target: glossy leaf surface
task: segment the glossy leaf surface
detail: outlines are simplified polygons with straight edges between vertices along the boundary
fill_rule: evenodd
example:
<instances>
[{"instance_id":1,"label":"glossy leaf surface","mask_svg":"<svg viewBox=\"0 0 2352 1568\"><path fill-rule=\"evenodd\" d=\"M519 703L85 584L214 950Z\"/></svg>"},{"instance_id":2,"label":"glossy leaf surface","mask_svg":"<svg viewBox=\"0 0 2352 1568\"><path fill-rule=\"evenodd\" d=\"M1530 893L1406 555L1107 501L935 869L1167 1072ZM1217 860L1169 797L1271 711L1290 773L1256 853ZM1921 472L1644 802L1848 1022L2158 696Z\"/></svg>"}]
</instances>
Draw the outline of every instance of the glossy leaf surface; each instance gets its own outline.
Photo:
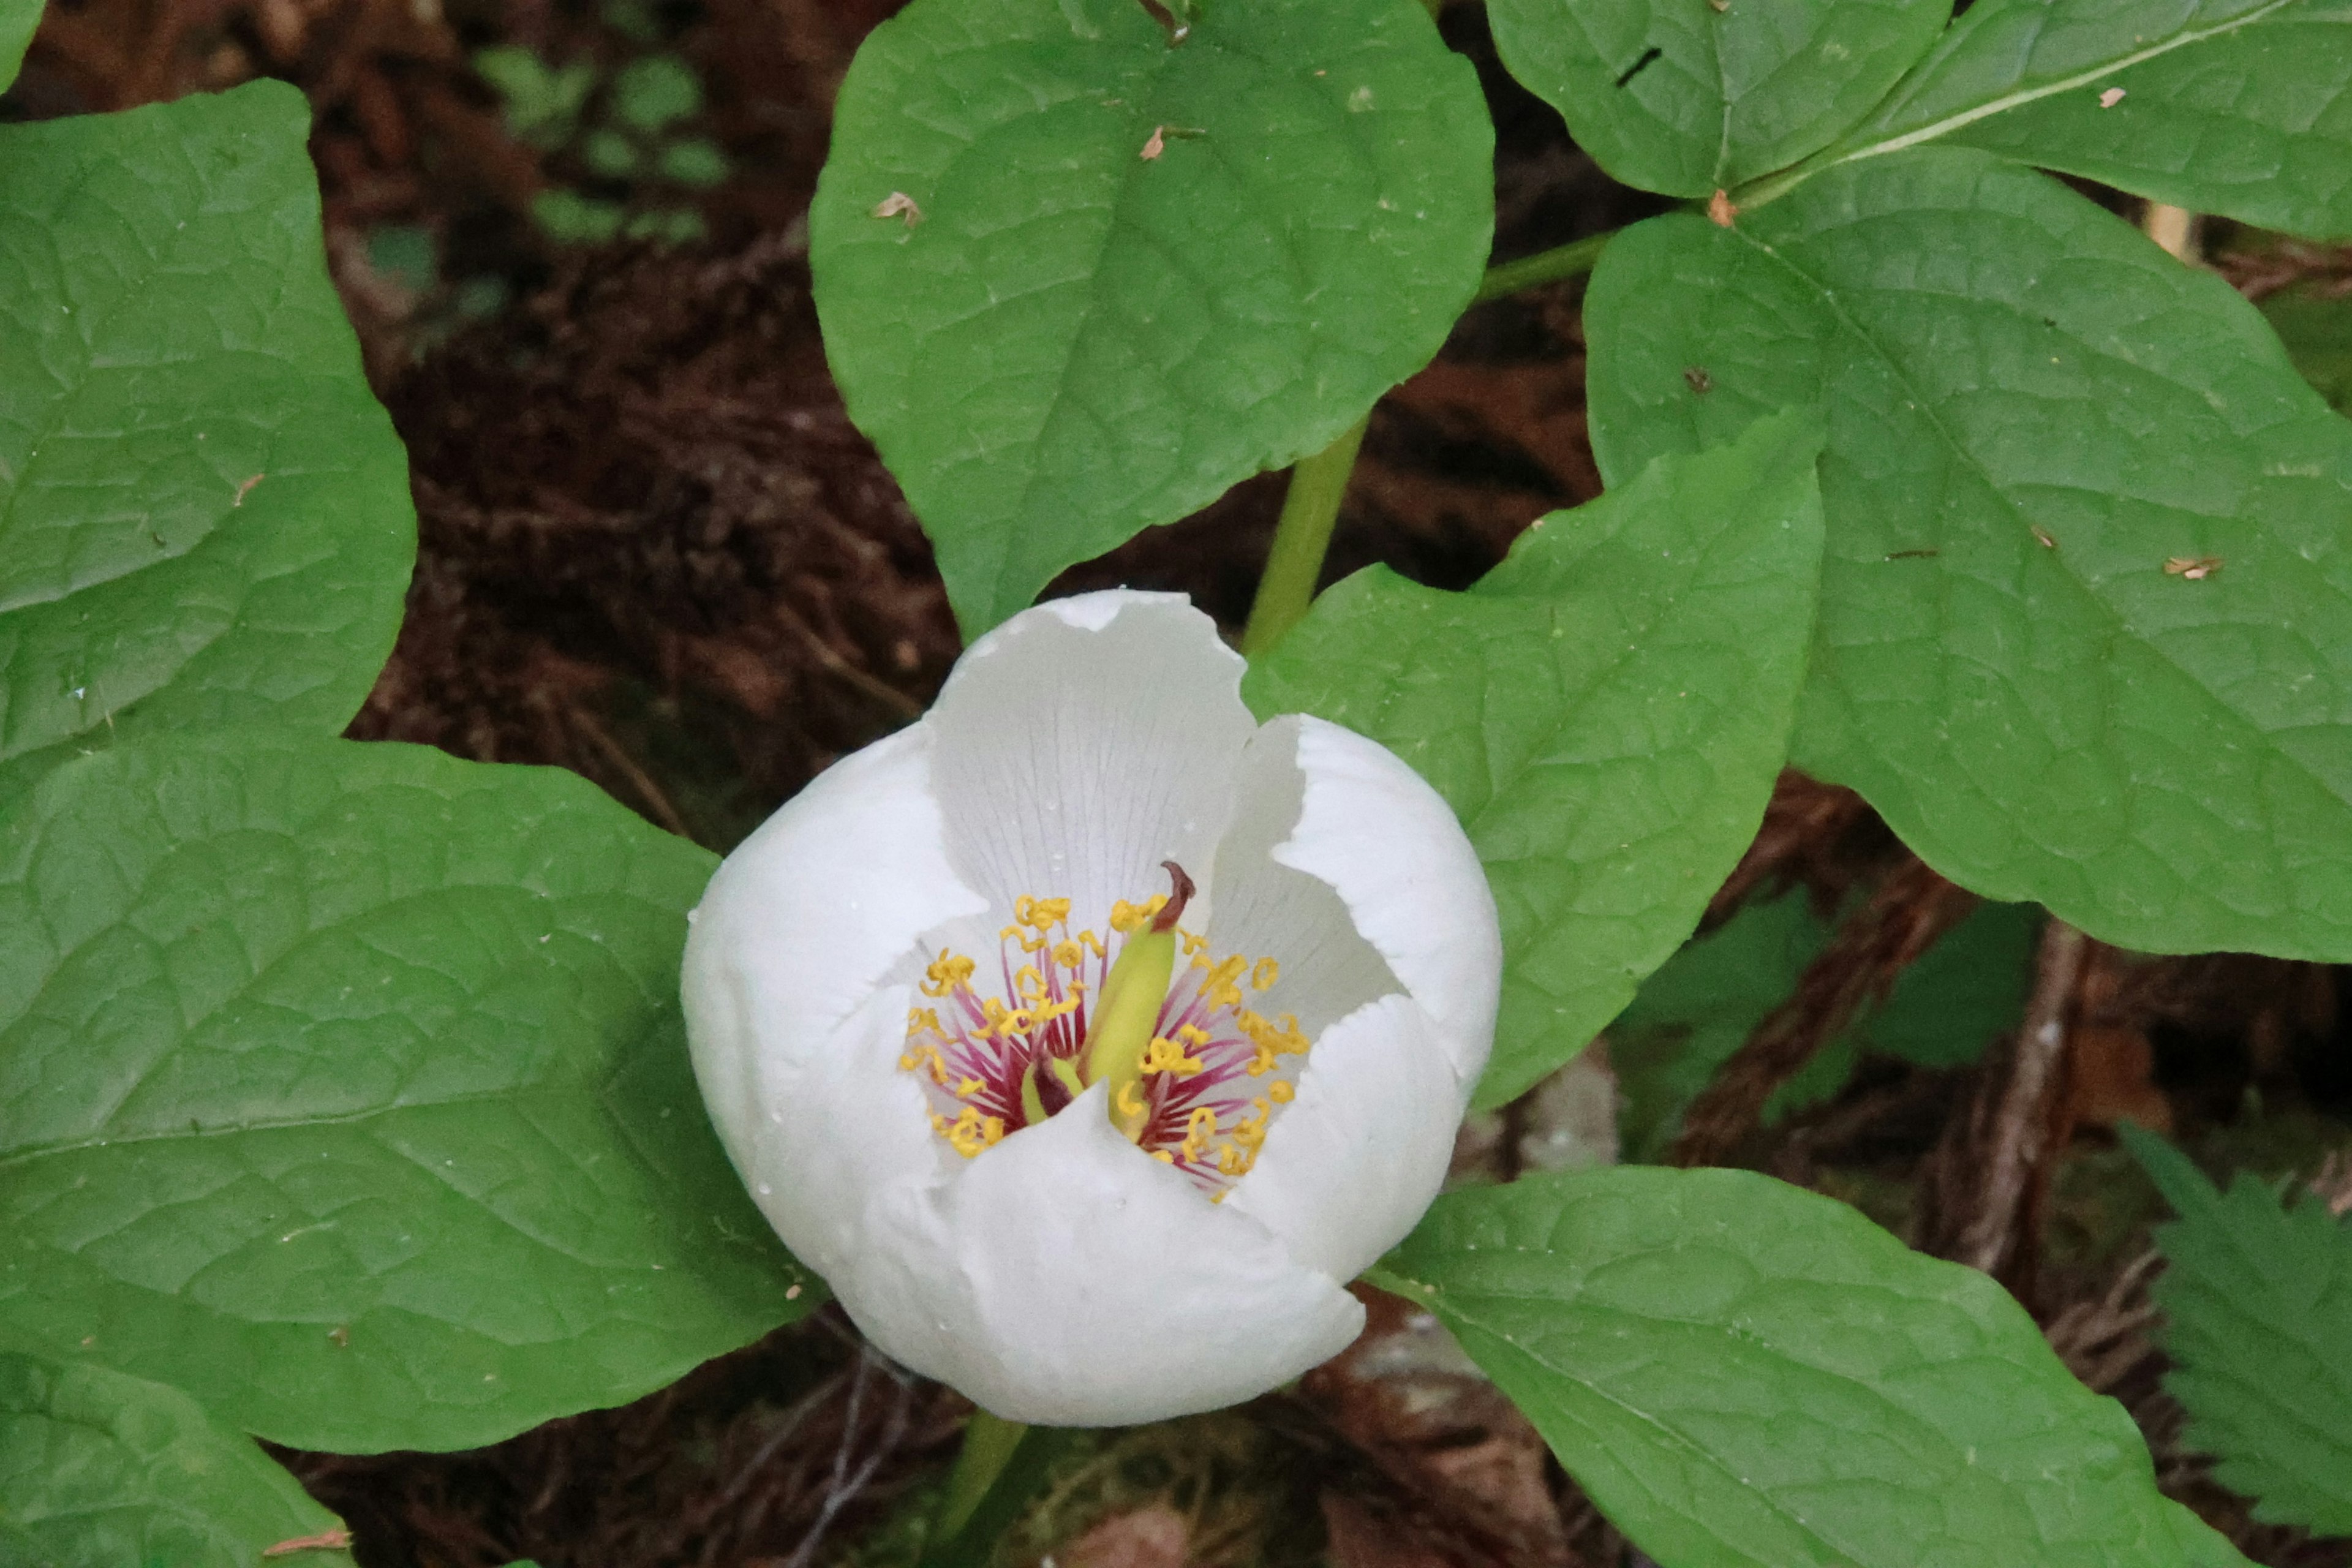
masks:
<instances>
[{"instance_id":1,"label":"glossy leaf surface","mask_svg":"<svg viewBox=\"0 0 2352 1568\"><path fill-rule=\"evenodd\" d=\"M1446 49L1418 0L1262 0L1205 10L1179 47L1135 0L919 0L868 37L841 89L832 152L811 215L812 258L828 352L851 414L878 447L931 537L960 620L971 636L1023 606L1060 570L1202 506L1241 479L1320 450L1433 355L1480 281L1492 228L1491 126L1470 64Z\"/></svg>"},{"instance_id":2,"label":"glossy leaf surface","mask_svg":"<svg viewBox=\"0 0 2352 1568\"><path fill-rule=\"evenodd\" d=\"M242 1434L219 1425L180 1391L93 1365L72 1365L0 1352L0 1561L45 1568L255 1568L267 1549L290 1541L320 1537L339 1527L336 1518L308 1497L295 1479ZM317 1548L291 1558L301 1568L350 1568L348 1552Z\"/></svg>"},{"instance_id":3,"label":"glossy leaf surface","mask_svg":"<svg viewBox=\"0 0 2352 1568\"><path fill-rule=\"evenodd\" d=\"M1934 44L1949 16L1950 0L1735 0L1723 7L1675 0L1489 0L1497 49L1515 77L1563 113L1579 144L1620 182L1666 194L1696 197L1769 174L1818 150L1866 117L1907 68Z\"/></svg>"},{"instance_id":4,"label":"glossy leaf surface","mask_svg":"<svg viewBox=\"0 0 2352 1568\"><path fill-rule=\"evenodd\" d=\"M1683 215L1650 220L1612 243L1588 300L1594 441L1605 476L1726 438L1764 411L1793 403L1821 408L1829 425L1822 482L1828 523L1821 614L1794 752L1807 771L1855 786L1938 871L1994 900L2040 902L2103 940L2155 952L2239 950L2331 960L2352 952L2352 429L2296 375L2262 317L2216 277L2182 267L2132 229L2044 176L1964 150L1925 150L1831 170L1727 229Z\"/></svg>"},{"instance_id":5,"label":"glossy leaf surface","mask_svg":"<svg viewBox=\"0 0 2352 1568\"><path fill-rule=\"evenodd\" d=\"M1941 138L2110 184L2150 198L2312 237L2352 235L2352 0L1987 0L1970 7L1878 116L1833 154L1866 156Z\"/></svg>"},{"instance_id":6,"label":"glossy leaf surface","mask_svg":"<svg viewBox=\"0 0 2352 1568\"><path fill-rule=\"evenodd\" d=\"M1442 1195L1417 1230L1370 1278L1435 1314L1532 1421L1606 1515L1664 1568L2180 1568L2189 1534L2155 1486L2149 1457L2128 1415L2076 1383L2014 1300L1984 1275L1916 1254L1844 1205L1747 1172L1622 1166Z\"/></svg>"},{"instance_id":7,"label":"glossy leaf surface","mask_svg":"<svg viewBox=\"0 0 2352 1568\"><path fill-rule=\"evenodd\" d=\"M363 379L355 341L324 268L317 187L306 151L310 110L291 87L266 81L121 113L0 127L0 795L71 751L174 726L252 721L333 735L359 707L390 649L407 588L415 538L404 451Z\"/></svg>"},{"instance_id":8,"label":"glossy leaf surface","mask_svg":"<svg viewBox=\"0 0 2352 1568\"><path fill-rule=\"evenodd\" d=\"M427 749L231 731L155 740L60 764L0 826L0 1343L182 1385L223 1418L290 1446L352 1451L475 1447L571 1411L633 1399L807 1309L814 1293L751 1206L709 1127L688 1068L675 995L685 916L713 865L708 853L656 831L570 773L464 763Z\"/></svg>"},{"instance_id":9,"label":"glossy leaf surface","mask_svg":"<svg viewBox=\"0 0 2352 1568\"><path fill-rule=\"evenodd\" d=\"M1654 466L1586 507L1544 518L1518 540L1508 558L1465 595L1425 589L1375 567L1335 585L1249 678L1244 691L1259 713L1311 711L1381 741L1427 777L1456 810L1484 861L1500 911L1507 956L1501 1020L1479 1101L1499 1104L1577 1054L1691 931L1710 896L1753 835L1781 762L1811 613L1820 530L1812 426L1788 417L1762 422L1726 449Z\"/></svg>"}]
</instances>

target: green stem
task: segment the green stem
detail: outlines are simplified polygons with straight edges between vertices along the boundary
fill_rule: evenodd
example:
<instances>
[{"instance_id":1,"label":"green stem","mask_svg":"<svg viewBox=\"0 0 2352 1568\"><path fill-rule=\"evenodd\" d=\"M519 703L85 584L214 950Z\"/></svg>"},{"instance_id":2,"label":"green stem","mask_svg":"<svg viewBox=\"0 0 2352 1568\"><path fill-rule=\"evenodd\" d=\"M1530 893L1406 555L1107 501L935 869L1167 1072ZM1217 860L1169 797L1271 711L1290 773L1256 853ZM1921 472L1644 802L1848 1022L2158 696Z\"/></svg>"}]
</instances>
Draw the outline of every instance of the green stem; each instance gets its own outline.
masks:
<instances>
[{"instance_id":1,"label":"green stem","mask_svg":"<svg viewBox=\"0 0 2352 1568\"><path fill-rule=\"evenodd\" d=\"M1368 422L1360 419L1328 448L1295 465L1267 563L1242 640L1242 653L1254 659L1271 648L1309 609L1339 511Z\"/></svg>"},{"instance_id":2,"label":"green stem","mask_svg":"<svg viewBox=\"0 0 2352 1568\"><path fill-rule=\"evenodd\" d=\"M1026 1425L1004 1420L977 1407L965 1430L962 1445L950 1479L948 1489L938 1521L938 1540L948 1542L962 1531L1031 1430Z\"/></svg>"},{"instance_id":3,"label":"green stem","mask_svg":"<svg viewBox=\"0 0 2352 1568\"><path fill-rule=\"evenodd\" d=\"M1032 1427L976 1409L967 1428L930 1542L922 1554L920 1568L985 1568L1000 1539L1016 1521L1074 1434L1061 1429Z\"/></svg>"},{"instance_id":4,"label":"green stem","mask_svg":"<svg viewBox=\"0 0 2352 1568\"><path fill-rule=\"evenodd\" d=\"M1615 231L1579 240L1495 267L1488 270L1472 303L1487 302L1538 285L1585 275L1591 271Z\"/></svg>"}]
</instances>

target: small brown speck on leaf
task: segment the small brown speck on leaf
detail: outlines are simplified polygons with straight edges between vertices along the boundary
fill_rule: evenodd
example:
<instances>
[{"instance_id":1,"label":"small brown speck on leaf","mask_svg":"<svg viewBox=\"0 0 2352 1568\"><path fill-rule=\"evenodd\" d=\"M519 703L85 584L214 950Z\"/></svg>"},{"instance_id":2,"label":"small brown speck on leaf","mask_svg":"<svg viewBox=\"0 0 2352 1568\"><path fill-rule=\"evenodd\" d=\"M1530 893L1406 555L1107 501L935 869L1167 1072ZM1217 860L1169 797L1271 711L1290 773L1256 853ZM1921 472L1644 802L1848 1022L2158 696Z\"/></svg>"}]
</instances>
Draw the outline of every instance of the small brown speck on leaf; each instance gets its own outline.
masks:
<instances>
[{"instance_id":1,"label":"small brown speck on leaf","mask_svg":"<svg viewBox=\"0 0 2352 1568\"><path fill-rule=\"evenodd\" d=\"M2039 525L2031 525L2031 530L2035 539L2043 548L2054 550L2058 547L2056 540L2045 530Z\"/></svg>"},{"instance_id":2,"label":"small brown speck on leaf","mask_svg":"<svg viewBox=\"0 0 2352 1568\"><path fill-rule=\"evenodd\" d=\"M1144 161L1153 161L1160 157L1165 149L1164 126L1155 126L1139 156Z\"/></svg>"},{"instance_id":3,"label":"small brown speck on leaf","mask_svg":"<svg viewBox=\"0 0 2352 1568\"><path fill-rule=\"evenodd\" d=\"M2179 576L2189 581L2200 581L2221 568L2224 560L2217 556L2171 557L2165 561L2163 570L2167 574Z\"/></svg>"},{"instance_id":4,"label":"small brown speck on leaf","mask_svg":"<svg viewBox=\"0 0 2352 1568\"><path fill-rule=\"evenodd\" d=\"M2098 99L2099 107L2105 109L2112 109L2126 97L2126 89L2119 88L2109 88L2101 92Z\"/></svg>"},{"instance_id":5,"label":"small brown speck on leaf","mask_svg":"<svg viewBox=\"0 0 2352 1568\"><path fill-rule=\"evenodd\" d=\"M923 220L923 214L913 198L902 192L894 191L872 209L872 216L877 218L903 217L906 226L910 229Z\"/></svg>"},{"instance_id":6,"label":"small brown speck on leaf","mask_svg":"<svg viewBox=\"0 0 2352 1568\"><path fill-rule=\"evenodd\" d=\"M1683 371L1681 375L1694 395L1705 395L1712 390L1712 381L1710 374L1702 366L1687 366Z\"/></svg>"},{"instance_id":7,"label":"small brown speck on leaf","mask_svg":"<svg viewBox=\"0 0 2352 1568\"><path fill-rule=\"evenodd\" d=\"M348 1347L350 1341L350 1331L347 1325L339 1325L329 1331L328 1338L339 1347Z\"/></svg>"},{"instance_id":8,"label":"small brown speck on leaf","mask_svg":"<svg viewBox=\"0 0 2352 1568\"><path fill-rule=\"evenodd\" d=\"M1731 227L1738 209L1730 200L1726 190L1718 188L1710 198L1707 208L1707 216L1717 226Z\"/></svg>"},{"instance_id":9,"label":"small brown speck on leaf","mask_svg":"<svg viewBox=\"0 0 2352 1568\"><path fill-rule=\"evenodd\" d=\"M246 497L267 475L257 473L242 481L236 491L232 503L233 509L241 507Z\"/></svg>"},{"instance_id":10,"label":"small brown speck on leaf","mask_svg":"<svg viewBox=\"0 0 2352 1568\"><path fill-rule=\"evenodd\" d=\"M260 1554L264 1559L286 1556L311 1550L340 1550L348 1548L352 1542L349 1529L339 1526L314 1534L285 1540L264 1549Z\"/></svg>"},{"instance_id":11,"label":"small brown speck on leaf","mask_svg":"<svg viewBox=\"0 0 2352 1568\"><path fill-rule=\"evenodd\" d=\"M803 1292L803 1288L800 1284L796 1283L788 1287L784 1294L785 1300L795 1300Z\"/></svg>"}]
</instances>

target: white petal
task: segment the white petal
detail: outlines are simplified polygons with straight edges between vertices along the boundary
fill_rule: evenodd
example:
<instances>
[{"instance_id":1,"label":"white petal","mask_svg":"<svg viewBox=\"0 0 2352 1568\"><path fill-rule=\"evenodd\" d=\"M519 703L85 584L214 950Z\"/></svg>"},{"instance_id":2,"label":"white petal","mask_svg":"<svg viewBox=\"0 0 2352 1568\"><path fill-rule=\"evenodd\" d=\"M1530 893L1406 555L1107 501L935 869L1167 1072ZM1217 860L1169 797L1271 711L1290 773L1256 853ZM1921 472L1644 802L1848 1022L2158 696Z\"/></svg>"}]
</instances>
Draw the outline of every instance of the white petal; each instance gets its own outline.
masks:
<instances>
[{"instance_id":1,"label":"white petal","mask_svg":"<svg viewBox=\"0 0 2352 1568\"><path fill-rule=\"evenodd\" d=\"M1328 1029L1313 1047L1294 1100L1276 1116L1256 1163L1221 1206L1259 1218L1282 1239L1295 1260L1338 1279L1352 1279L1404 1237L1421 1217L1444 1181L1453 1151L1463 1094L1435 1026L1420 1005L1406 995L1391 995L1357 1011Z\"/></svg>"},{"instance_id":2,"label":"white petal","mask_svg":"<svg viewBox=\"0 0 2352 1568\"><path fill-rule=\"evenodd\" d=\"M1015 1134L981 1156L928 1204L899 1196L874 1227L874 1248L898 1256L861 1264L843 1303L875 1342L1007 1419L1058 1425L1132 1425L1222 1407L1259 1394L1338 1353L1361 1330L1362 1308L1331 1276L1297 1265L1262 1223L1210 1200L1181 1175L1145 1156L1109 1126L1099 1085L1052 1121ZM934 1264L908 1255L942 1243L955 1254Z\"/></svg>"},{"instance_id":3,"label":"white petal","mask_svg":"<svg viewBox=\"0 0 2352 1568\"><path fill-rule=\"evenodd\" d=\"M1000 911L1022 895L1072 897L1074 923L1101 921L1115 899L1141 900L1169 885L1159 861L1173 858L1200 879L1231 807L1234 767L1255 724L1238 694L1244 662L1221 642L1213 621L1179 595L1108 592L1047 603L1016 616L979 640L961 658L926 722L937 734L933 773L956 869Z\"/></svg>"},{"instance_id":4,"label":"white petal","mask_svg":"<svg viewBox=\"0 0 2352 1568\"><path fill-rule=\"evenodd\" d=\"M882 984L926 929L982 907L948 864L940 810L929 785L929 733L919 723L835 764L767 821L719 867L694 915L684 955L681 992L697 1078L725 1147L787 1243L823 1273L864 1205L863 1186L890 1172L929 1173L938 1162L919 1090L895 1065L904 1042L906 997Z\"/></svg>"},{"instance_id":5,"label":"white petal","mask_svg":"<svg viewBox=\"0 0 2352 1568\"><path fill-rule=\"evenodd\" d=\"M1308 716L1300 720L1297 757L1306 783L1298 826L1273 858L1331 884L1345 904L1355 925L1435 1023L1467 1095L1474 1087L1491 1049L1500 976L1501 947L1495 903L1473 847L1443 798L1403 762L1376 742L1339 726Z\"/></svg>"},{"instance_id":6,"label":"white petal","mask_svg":"<svg viewBox=\"0 0 2352 1568\"><path fill-rule=\"evenodd\" d=\"M897 1200L893 1194L927 1193L951 1179L961 1161L931 1130L929 1107L915 1077L897 1066L905 1045L908 988L892 985L877 991L866 1005L836 1029L822 1053L805 1062L769 1057L759 1061L751 1093L764 1109L741 1152L730 1142L730 1152L764 1215L794 1255L833 1283L852 1276L872 1247L871 1214Z\"/></svg>"},{"instance_id":7,"label":"white petal","mask_svg":"<svg viewBox=\"0 0 2352 1568\"><path fill-rule=\"evenodd\" d=\"M1302 720L1294 714L1269 721L1253 739L1237 770L1236 804L1214 863L1214 907L1205 933L1218 956L1236 952L1253 960L1269 956L1277 960L1280 978L1269 991L1252 999L1252 1006L1270 1015L1295 1013L1310 1038L1362 1005L1402 988L1380 954L1357 931L1348 908L1329 883L1278 862L1273 854L1297 830L1303 805L1305 778L1297 760ZM1378 834L1385 825L1371 820L1366 831Z\"/></svg>"}]
</instances>

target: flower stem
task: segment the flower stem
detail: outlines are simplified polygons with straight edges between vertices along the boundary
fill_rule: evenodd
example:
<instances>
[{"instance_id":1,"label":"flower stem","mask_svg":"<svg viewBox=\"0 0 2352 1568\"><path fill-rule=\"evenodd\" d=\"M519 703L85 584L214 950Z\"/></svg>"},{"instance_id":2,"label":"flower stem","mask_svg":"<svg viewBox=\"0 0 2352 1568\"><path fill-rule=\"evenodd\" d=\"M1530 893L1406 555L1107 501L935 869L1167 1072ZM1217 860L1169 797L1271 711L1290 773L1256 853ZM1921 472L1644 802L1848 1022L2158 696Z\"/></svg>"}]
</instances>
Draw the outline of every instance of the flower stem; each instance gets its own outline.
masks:
<instances>
[{"instance_id":1,"label":"flower stem","mask_svg":"<svg viewBox=\"0 0 2352 1568\"><path fill-rule=\"evenodd\" d=\"M1615 230L1581 239L1489 268L1473 300L1473 304L1487 302L1538 285L1581 276L1591 271Z\"/></svg>"},{"instance_id":2,"label":"flower stem","mask_svg":"<svg viewBox=\"0 0 2352 1568\"><path fill-rule=\"evenodd\" d=\"M1244 655L1254 659L1268 650L1306 614L1310 606L1339 508L1367 425L1360 419L1328 448L1295 465L1268 559L1241 643Z\"/></svg>"},{"instance_id":3,"label":"flower stem","mask_svg":"<svg viewBox=\"0 0 2352 1568\"><path fill-rule=\"evenodd\" d=\"M1015 1521L1072 1435L1063 1429L1031 1427L975 1408L949 1483L931 1543L923 1552L919 1568L983 1568L993 1554L998 1541Z\"/></svg>"}]
</instances>

